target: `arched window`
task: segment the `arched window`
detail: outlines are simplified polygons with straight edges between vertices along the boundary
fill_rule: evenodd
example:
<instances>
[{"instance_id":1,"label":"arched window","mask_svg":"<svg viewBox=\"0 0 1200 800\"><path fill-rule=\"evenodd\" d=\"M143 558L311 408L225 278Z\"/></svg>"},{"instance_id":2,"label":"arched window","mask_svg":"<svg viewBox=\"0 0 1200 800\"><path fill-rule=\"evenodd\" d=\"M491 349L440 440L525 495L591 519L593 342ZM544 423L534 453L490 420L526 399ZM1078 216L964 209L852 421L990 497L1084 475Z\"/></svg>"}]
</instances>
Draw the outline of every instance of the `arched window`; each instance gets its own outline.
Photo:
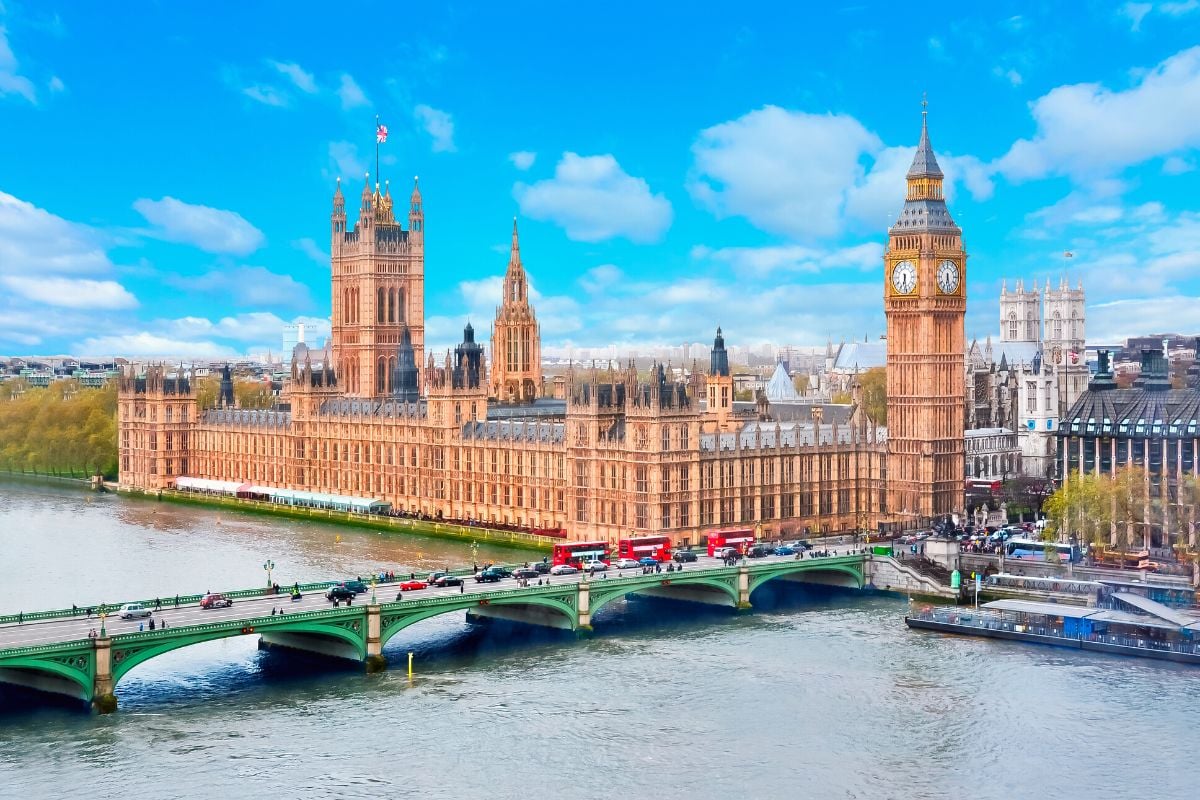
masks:
<instances>
[{"instance_id":1,"label":"arched window","mask_svg":"<svg viewBox=\"0 0 1200 800\"><path fill-rule=\"evenodd\" d=\"M396 321L395 314L395 289L388 289L388 300L387 319L388 323Z\"/></svg>"},{"instance_id":2,"label":"arched window","mask_svg":"<svg viewBox=\"0 0 1200 800\"><path fill-rule=\"evenodd\" d=\"M1018 336L1017 327L1017 317L1015 312L1010 312L1009 317L1009 340L1016 340Z\"/></svg>"},{"instance_id":3,"label":"arched window","mask_svg":"<svg viewBox=\"0 0 1200 800\"><path fill-rule=\"evenodd\" d=\"M403 288L397 289L397 298L396 321L399 322L403 322L406 320L405 305L405 293Z\"/></svg>"},{"instance_id":4,"label":"arched window","mask_svg":"<svg viewBox=\"0 0 1200 800\"><path fill-rule=\"evenodd\" d=\"M385 358L381 357L377 361L376 390L377 394L382 394L386 389L386 362Z\"/></svg>"},{"instance_id":5,"label":"arched window","mask_svg":"<svg viewBox=\"0 0 1200 800\"><path fill-rule=\"evenodd\" d=\"M378 324L384 322L385 308L385 295L383 287L377 290L377 309L376 320Z\"/></svg>"},{"instance_id":6,"label":"arched window","mask_svg":"<svg viewBox=\"0 0 1200 800\"><path fill-rule=\"evenodd\" d=\"M1062 339L1063 327L1062 319L1060 313L1056 311L1053 317L1053 338L1057 340Z\"/></svg>"}]
</instances>

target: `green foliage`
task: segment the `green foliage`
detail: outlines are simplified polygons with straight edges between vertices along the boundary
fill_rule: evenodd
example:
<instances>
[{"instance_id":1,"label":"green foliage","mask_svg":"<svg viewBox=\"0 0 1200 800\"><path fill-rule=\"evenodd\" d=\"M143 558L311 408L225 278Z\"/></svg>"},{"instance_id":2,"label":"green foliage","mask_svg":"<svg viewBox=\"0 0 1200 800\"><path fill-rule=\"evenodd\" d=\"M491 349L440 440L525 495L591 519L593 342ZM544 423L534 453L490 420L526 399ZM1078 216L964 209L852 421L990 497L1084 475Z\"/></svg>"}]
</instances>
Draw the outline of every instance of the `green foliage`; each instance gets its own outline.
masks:
<instances>
[{"instance_id":1,"label":"green foliage","mask_svg":"<svg viewBox=\"0 0 1200 800\"><path fill-rule=\"evenodd\" d=\"M234 381L234 391L237 407L244 409L269 409L274 406L276 400L269 382L257 381Z\"/></svg>"},{"instance_id":2,"label":"green foliage","mask_svg":"<svg viewBox=\"0 0 1200 800\"><path fill-rule=\"evenodd\" d=\"M793 384L797 393L804 395L807 393L810 387L810 375L799 373L793 376Z\"/></svg>"},{"instance_id":3,"label":"green foliage","mask_svg":"<svg viewBox=\"0 0 1200 800\"><path fill-rule=\"evenodd\" d=\"M850 404L852 401L852 393L848 391L839 391L837 392L833 392L831 398L831 403L836 404Z\"/></svg>"},{"instance_id":4,"label":"green foliage","mask_svg":"<svg viewBox=\"0 0 1200 800\"><path fill-rule=\"evenodd\" d=\"M868 370L858 377L862 388L862 400L864 410L868 418L877 424L882 425L887 425L887 408L886 369L881 367L877 367Z\"/></svg>"},{"instance_id":5,"label":"green foliage","mask_svg":"<svg viewBox=\"0 0 1200 800\"><path fill-rule=\"evenodd\" d=\"M0 395L0 469L16 472L84 477L99 473L111 478L117 474L117 425L116 421L117 389L114 381L99 389L81 389L75 381L58 381L47 387L15 392L6 384L7 392Z\"/></svg>"},{"instance_id":6,"label":"green foliage","mask_svg":"<svg viewBox=\"0 0 1200 800\"><path fill-rule=\"evenodd\" d=\"M741 390L735 390L734 395L734 401L744 402L756 400L753 390L749 389L743 389Z\"/></svg>"}]
</instances>

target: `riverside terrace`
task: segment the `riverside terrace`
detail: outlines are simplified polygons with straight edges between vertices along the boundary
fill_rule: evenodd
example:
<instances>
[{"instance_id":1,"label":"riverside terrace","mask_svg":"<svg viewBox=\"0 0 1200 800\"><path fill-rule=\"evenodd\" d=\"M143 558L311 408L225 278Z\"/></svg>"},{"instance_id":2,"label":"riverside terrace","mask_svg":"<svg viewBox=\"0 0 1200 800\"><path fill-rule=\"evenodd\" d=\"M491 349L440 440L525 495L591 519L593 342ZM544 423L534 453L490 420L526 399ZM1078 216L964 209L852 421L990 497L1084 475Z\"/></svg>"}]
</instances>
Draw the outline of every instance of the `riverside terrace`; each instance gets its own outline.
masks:
<instances>
[{"instance_id":1,"label":"riverside terrace","mask_svg":"<svg viewBox=\"0 0 1200 800\"><path fill-rule=\"evenodd\" d=\"M229 608L201 610L198 595L168 599L154 617L167 626L141 631L137 620L122 620L111 614L102 620L69 609L0 617L0 681L90 701L102 712L116 710L116 684L138 665L154 657L193 644L236 636L259 635L260 643L365 663L369 672L385 668L383 649L390 638L410 625L440 614L465 611L472 617L500 619L590 634L593 614L609 602L633 594L751 609L754 590L770 580L786 580L859 589L906 591L930 596L953 597L952 591L886 556L857 553L821 558L770 557L731 567L707 556L670 573L612 572L609 577L555 576L548 585L519 586L514 580L502 589L468 580L465 587L432 588L404 593L403 600L394 600L395 583L374 586L361 604L332 607L323 592L335 582L303 583L299 601L261 589L224 592L236 601ZM284 614L269 613L282 605Z\"/></svg>"}]
</instances>

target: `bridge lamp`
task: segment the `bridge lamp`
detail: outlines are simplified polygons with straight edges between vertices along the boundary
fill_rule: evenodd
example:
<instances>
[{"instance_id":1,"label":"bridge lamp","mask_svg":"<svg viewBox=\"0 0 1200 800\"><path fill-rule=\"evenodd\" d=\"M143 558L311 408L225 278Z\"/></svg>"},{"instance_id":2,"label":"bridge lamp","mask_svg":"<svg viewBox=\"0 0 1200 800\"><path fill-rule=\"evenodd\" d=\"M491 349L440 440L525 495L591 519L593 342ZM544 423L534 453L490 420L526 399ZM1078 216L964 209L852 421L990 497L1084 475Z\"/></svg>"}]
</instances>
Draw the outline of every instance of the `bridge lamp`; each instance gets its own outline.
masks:
<instances>
[{"instance_id":1,"label":"bridge lamp","mask_svg":"<svg viewBox=\"0 0 1200 800\"><path fill-rule=\"evenodd\" d=\"M376 594L377 576L372 575L371 582L371 605L377 605Z\"/></svg>"},{"instance_id":2,"label":"bridge lamp","mask_svg":"<svg viewBox=\"0 0 1200 800\"><path fill-rule=\"evenodd\" d=\"M272 571L275 567L275 563L269 559L263 564L263 568L267 574L267 586L269 587L272 585L271 576Z\"/></svg>"},{"instance_id":3,"label":"bridge lamp","mask_svg":"<svg viewBox=\"0 0 1200 800\"><path fill-rule=\"evenodd\" d=\"M106 635L105 621L107 614L105 606L101 604L98 615L101 621L100 634L101 638L106 638L107 634Z\"/></svg>"}]
</instances>

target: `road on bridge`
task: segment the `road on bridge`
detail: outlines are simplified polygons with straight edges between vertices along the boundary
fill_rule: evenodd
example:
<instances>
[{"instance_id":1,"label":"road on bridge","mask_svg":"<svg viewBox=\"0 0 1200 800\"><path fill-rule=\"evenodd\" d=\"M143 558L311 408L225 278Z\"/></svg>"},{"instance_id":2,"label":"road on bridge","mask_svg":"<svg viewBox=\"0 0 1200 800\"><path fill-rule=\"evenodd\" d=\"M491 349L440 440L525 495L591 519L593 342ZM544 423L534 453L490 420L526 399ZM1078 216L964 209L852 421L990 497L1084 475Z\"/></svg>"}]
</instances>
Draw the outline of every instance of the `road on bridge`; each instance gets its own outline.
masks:
<instances>
[{"instance_id":1,"label":"road on bridge","mask_svg":"<svg viewBox=\"0 0 1200 800\"><path fill-rule=\"evenodd\" d=\"M164 597L161 611L156 610L153 615L157 626L164 621L171 628L270 616L272 608L288 613L321 610L333 607L322 589L305 592L300 601L291 601L282 585L281 594L239 598L228 608L201 609L197 603L182 604L176 609L173 598ZM0 624L0 649L87 639L91 630L100 631L100 621L95 613L88 620L82 606L78 616L14 623ZM123 620L111 612L104 622L109 636L139 632L139 623L148 629L148 619ZM478 583L469 575L464 578L463 593L490 592L516 587L516 579L508 578L495 583ZM459 595L459 586L407 591L403 593L404 599L415 600ZM394 602L402 576L397 572L397 582L379 583L374 593L379 603ZM698 561L676 566L688 572L724 567L720 559L699 555ZM641 575L641 568L621 570L610 567L605 577L600 574L590 577L589 581L619 580L622 575ZM554 585L574 585L584 578L582 574L544 577ZM794 560L794 556L772 556L749 560L751 564ZM368 605L371 593L356 596L355 605ZM417 573L418 578L429 573Z\"/></svg>"}]
</instances>

